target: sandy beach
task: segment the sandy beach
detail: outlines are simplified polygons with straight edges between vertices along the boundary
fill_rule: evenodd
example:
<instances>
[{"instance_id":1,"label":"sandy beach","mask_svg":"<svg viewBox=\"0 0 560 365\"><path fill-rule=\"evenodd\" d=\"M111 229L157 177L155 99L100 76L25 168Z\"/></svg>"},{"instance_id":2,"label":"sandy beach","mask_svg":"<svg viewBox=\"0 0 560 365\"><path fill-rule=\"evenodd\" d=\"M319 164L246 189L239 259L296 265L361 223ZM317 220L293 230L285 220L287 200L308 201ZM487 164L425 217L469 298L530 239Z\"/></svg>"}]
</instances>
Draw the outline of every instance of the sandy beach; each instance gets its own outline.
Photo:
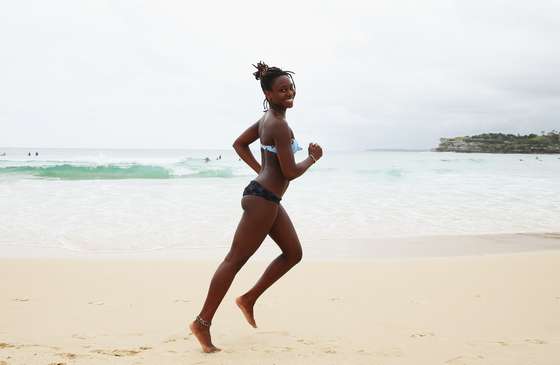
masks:
<instances>
[{"instance_id":1,"label":"sandy beach","mask_svg":"<svg viewBox=\"0 0 560 365\"><path fill-rule=\"evenodd\" d=\"M319 364L520 364L557 365L560 356L560 251L549 251L454 257L385 259L361 261L303 261L265 294L254 309L258 326L255 330L248 325L234 303L234 298L250 286L267 264L263 261L250 261L239 274L214 319L213 326L214 343L224 350L216 354L204 354L186 326L199 309L218 261L119 259L1 259L0 268L0 364Z\"/></svg>"}]
</instances>

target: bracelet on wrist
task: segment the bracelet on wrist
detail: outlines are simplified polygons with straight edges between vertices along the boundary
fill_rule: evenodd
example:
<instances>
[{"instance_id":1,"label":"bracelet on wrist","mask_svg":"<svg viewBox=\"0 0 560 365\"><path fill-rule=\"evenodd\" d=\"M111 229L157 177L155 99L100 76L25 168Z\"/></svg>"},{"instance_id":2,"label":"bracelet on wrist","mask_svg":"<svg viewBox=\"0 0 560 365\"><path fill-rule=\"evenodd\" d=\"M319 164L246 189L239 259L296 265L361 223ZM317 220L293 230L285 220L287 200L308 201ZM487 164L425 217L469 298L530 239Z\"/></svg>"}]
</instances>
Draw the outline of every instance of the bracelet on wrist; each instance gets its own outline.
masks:
<instances>
[{"instance_id":1,"label":"bracelet on wrist","mask_svg":"<svg viewBox=\"0 0 560 365\"><path fill-rule=\"evenodd\" d=\"M316 158L311 154L309 154L309 157L311 157L315 164L317 162Z\"/></svg>"}]
</instances>

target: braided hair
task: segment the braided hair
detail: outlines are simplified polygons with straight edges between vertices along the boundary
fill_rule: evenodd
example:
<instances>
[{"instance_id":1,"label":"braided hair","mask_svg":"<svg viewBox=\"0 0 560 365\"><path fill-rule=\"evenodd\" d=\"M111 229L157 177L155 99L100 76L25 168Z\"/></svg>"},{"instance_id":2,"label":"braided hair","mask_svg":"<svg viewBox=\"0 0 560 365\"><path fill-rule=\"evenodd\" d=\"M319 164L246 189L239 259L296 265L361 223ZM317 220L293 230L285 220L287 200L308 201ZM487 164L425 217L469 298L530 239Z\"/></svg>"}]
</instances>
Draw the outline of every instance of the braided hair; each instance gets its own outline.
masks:
<instances>
[{"instance_id":1,"label":"braided hair","mask_svg":"<svg viewBox=\"0 0 560 365\"><path fill-rule=\"evenodd\" d=\"M258 70L253 73L256 80L260 80L261 89L264 91L268 91L272 90L272 86L274 81L277 77L284 76L288 76L292 82L294 88L295 90L295 83L292 77L293 72L283 70L277 67L270 67L261 61L256 64L258 65L252 65ZM268 101L265 96L263 103L264 112L268 111Z\"/></svg>"}]
</instances>

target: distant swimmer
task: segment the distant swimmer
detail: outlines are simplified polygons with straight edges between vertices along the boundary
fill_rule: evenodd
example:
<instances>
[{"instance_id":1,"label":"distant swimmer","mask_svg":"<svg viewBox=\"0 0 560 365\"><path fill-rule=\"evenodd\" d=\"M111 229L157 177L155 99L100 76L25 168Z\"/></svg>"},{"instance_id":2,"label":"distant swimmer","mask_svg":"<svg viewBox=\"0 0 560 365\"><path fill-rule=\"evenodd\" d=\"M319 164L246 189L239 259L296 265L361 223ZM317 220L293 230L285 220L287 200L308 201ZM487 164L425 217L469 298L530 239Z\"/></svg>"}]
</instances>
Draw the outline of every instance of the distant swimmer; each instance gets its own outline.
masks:
<instances>
[{"instance_id":1,"label":"distant swimmer","mask_svg":"<svg viewBox=\"0 0 560 365\"><path fill-rule=\"evenodd\" d=\"M0 154L0 156L6 156L6 153L4 152Z\"/></svg>"},{"instance_id":2,"label":"distant swimmer","mask_svg":"<svg viewBox=\"0 0 560 365\"><path fill-rule=\"evenodd\" d=\"M28 152L28 156L31 156L31 154L32 153Z\"/></svg>"},{"instance_id":3,"label":"distant swimmer","mask_svg":"<svg viewBox=\"0 0 560 365\"><path fill-rule=\"evenodd\" d=\"M39 156L38 152L35 152L35 156Z\"/></svg>"},{"instance_id":4,"label":"distant swimmer","mask_svg":"<svg viewBox=\"0 0 560 365\"><path fill-rule=\"evenodd\" d=\"M205 162L209 162L210 160L210 158L206 157L204 160Z\"/></svg>"}]
</instances>

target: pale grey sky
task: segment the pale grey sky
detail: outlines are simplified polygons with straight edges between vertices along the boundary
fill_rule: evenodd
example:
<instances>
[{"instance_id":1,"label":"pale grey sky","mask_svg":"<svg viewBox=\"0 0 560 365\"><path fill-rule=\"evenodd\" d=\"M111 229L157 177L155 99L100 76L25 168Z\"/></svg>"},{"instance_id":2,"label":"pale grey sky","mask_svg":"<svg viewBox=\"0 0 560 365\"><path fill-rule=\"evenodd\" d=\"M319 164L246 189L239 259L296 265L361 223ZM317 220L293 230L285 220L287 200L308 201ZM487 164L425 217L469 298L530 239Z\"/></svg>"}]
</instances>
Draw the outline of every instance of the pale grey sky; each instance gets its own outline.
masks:
<instances>
[{"instance_id":1,"label":"pale grey sky","mask_svg":"<svg viewBox=\"0 0 560 365\"><path fill-rule=\"evenodd\" d=\"M287 118L300 142L316 141L328 149L401 148L428 148L436 146L440 137L490 132L527 133L560 128L560 2L556 0L399 1L395 0L365 1L173 1L61 0L39 1L17 0L0 4L0 147L181 148L228 148L240 132L261 116L262 94L251 65L259 60L296 72L294 78L299 92Z\"/></svg>"}]
</instances>

